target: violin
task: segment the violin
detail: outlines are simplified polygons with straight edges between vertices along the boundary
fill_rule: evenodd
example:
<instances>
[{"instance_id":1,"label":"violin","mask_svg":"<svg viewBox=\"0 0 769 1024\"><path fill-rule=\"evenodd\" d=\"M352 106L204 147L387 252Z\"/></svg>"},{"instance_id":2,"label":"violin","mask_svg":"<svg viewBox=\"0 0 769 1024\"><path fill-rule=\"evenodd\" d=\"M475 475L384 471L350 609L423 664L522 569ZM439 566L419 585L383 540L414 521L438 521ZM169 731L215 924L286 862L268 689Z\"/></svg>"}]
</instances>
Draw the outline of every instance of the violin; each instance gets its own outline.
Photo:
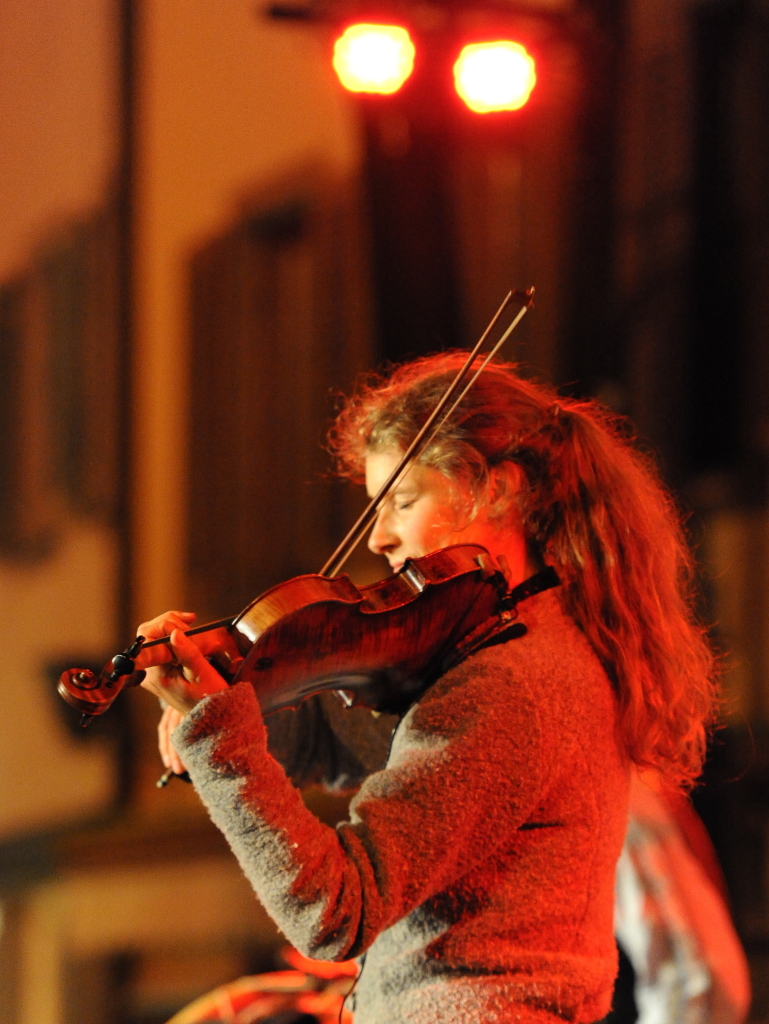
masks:
<instances>
[{"instance_id":1,"label":"violin","mask_svg":"<svg viewBox=\"0 0 769 1024\"><path fill-rule=\"evenodd\" d=\"M510 291L466 361L403 456L319 574L303 575L276 585L254 600L237 616L186 630L188 636L215 629L226 629L232 640L208 658L231 685L244 680L253 686L263 714L297 706L308 696L326 690L337 690L347 705L360 704L382 711L401 712L440 675L511 620L513 606L503 565L497 564L485 549L475 544L454 545L406 562L395 574L375 584L357 588L341 568L374 519L385 499L464 397L533 302L533 287L524 292ZM130 647L113 658L98 676L88 670L72 668L60 675L58 694L82 714L81 725L106 712L123 689L140 684L146 673L135 670L134 660L141 649L169 642L169 636L148 641L139 635ZM491 330L514 299L522 304L510 325L470 378L472 367Z\"/></svg>"},{"instance_id":2,"label":"violin","mask_svg":"<svg viewBox=\"0 0 769 1024\"><path fill-rule=\"evenodd\" d=\"M229 682L248 681L254 687L263 714L298 705L307 696L328 689L339 690L346 702L394 712L409 704L464 641L483 637L501 622L500 603L508 592L505 577L482 546L458 544L406 562L396 574L376 584L357 588L345 573L332 579L321 575L303 575L273 587L247 606L227 627L238 654L227 649L211 656L212 663ZM110 661L98 678L86 671L73 668L62 673L58 688L63 698L89 718L106 712L122 689L139 684L145 673L133 671L133 656L146 644L139 639L130 650Z\"/></svg>"}]
</instances>

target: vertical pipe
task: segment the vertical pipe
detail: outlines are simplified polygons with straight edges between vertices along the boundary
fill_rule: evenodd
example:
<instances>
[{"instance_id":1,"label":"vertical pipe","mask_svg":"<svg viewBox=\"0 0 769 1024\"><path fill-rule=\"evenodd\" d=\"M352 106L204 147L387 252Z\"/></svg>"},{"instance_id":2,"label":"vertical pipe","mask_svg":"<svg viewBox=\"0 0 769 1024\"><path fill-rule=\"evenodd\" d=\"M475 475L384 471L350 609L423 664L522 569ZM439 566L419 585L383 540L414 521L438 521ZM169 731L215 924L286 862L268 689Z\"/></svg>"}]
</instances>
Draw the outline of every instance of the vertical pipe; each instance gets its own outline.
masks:
<instances>
[{"instance_id":1,"label":"vertical pipe","mask_svg":"<svg viewBox=\"0 0 769 1024\"><path fill-rule=\"evenodd\" d=\"M118 375L120 383L117 416L120 472L118 476L118 493L116 497L116 523L118 539L117 618L116 626L119 637L131 636L132 598L132 553L130 511L130 484L132 477L131 415L133 382L132 359L134 327L133 306L134 272L134 254L135 108L136 0L116 0L119 38L118 55L118 92L119 146L117 180L118 254ZM121 724L118 758L117 800L119 804L127 803L130 794L131 770L133 746L129 703L123 700L119 714L125 716Z\"/></svg>"}]
</instances>

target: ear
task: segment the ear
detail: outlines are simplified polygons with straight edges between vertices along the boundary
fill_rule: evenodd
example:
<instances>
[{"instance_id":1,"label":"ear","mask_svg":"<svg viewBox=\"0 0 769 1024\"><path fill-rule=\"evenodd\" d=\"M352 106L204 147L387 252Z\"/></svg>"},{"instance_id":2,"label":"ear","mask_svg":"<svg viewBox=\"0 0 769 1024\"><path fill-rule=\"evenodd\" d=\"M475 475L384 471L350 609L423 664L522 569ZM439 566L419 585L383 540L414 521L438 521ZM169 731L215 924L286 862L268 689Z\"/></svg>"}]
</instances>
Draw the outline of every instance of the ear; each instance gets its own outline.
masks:
<instances>
[{"instance_id":1,"label":"ear","mask_svg":"<svg viewBox=\"0 0 769 1024\"><path fill-rule=\"evenodd\" d=\"M488 481L488 498L489 508L492 513L502 514L506 511L519 492L526 487L526 477L522 468L516 463L506 460L490 469Z\"/></svg>"}]
</instances>

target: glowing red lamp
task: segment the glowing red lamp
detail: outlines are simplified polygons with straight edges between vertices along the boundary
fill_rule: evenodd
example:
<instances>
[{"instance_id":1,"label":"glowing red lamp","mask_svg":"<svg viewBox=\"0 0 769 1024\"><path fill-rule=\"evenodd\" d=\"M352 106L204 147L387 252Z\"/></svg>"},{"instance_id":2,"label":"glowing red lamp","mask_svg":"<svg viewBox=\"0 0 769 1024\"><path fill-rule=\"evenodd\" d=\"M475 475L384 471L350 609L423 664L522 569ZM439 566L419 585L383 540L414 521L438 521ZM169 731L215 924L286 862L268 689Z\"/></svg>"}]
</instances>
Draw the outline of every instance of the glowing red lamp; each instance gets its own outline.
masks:
<instances>
[{"instance_id":1,"label":"glowing red lamp","mask_svg":"<svg viewBox=\"0 0 769 1024\"><path fill-rule=\"evenodd\" d=\"M349 91L386 94L395 93L411 75L414 66L415 48L406 29L400 26L361 23L350 26L336 41L334 47L333 66L343 86Z\"/></svg>"},{"instance_id":2,"label":"glowing red lamp","mask_svg":"<svg viewBox=\"0 0 769 1024\"><path fill-rule=\"evenodd\" d=\"M519 109L526 103L536 82L535 62L522 45L511 41L498 41L465 46L454 66L455 86L458 94L470 109L479 113Z\"/></svg>"}]
</instances>

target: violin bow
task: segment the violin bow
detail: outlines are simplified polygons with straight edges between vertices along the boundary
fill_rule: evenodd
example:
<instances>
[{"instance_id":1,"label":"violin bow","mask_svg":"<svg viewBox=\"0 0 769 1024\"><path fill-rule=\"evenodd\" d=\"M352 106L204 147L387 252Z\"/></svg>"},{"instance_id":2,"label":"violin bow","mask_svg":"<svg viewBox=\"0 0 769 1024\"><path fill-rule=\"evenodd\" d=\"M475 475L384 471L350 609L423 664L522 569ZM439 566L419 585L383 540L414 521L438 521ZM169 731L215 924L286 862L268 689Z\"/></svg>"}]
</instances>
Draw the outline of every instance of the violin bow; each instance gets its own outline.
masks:
<instances>
[{"instance_id":1,"label":"violin bow","mask_svg":"<svg viewBox=\"0 0 769 1024\"><path fill-rule=\"evenodd\" d=\"M407 449L402 458L366 507L348 533L321 569L319 574L332 577L337 575L373 521L386 498L405 473L409 466L430 442L453 413L475 383L481 373L503 345L533 303L535 288L530 286L526 291L514 290L509 291L502 303L454 379ZM522 305L512 322L486 356L480 366L458 396L458 391L473 365L489 335L507 308L516 298ZM455 399L443 416L439 419L451 400Z\"/></svg>"},{"instance_id":2,"label":"violin bow","mask_svg":"<svg viewBox=\"0 0 769 1024\"><path fill-rule=\"evenodd\" d=\"M383 502L405 473L410 465L430 442L453 413L475 383L481 373L512 333L533 303L535 288L531 287L524 291L510 290L460 370L388 478L322 568L319 575L332 577L337 575L375 518ZM515 300L520 301L522 305L515 317L462 390L456 395L488 337L507 308ZM185 635L189 636L219 628L229 628L239 616L234 616L185 630ZM151 640L138 639L124 655L135 655L141 649L169 643L171 635ZM453 398L451 406L444 412Z\"/></svg>"}]
</instances>

